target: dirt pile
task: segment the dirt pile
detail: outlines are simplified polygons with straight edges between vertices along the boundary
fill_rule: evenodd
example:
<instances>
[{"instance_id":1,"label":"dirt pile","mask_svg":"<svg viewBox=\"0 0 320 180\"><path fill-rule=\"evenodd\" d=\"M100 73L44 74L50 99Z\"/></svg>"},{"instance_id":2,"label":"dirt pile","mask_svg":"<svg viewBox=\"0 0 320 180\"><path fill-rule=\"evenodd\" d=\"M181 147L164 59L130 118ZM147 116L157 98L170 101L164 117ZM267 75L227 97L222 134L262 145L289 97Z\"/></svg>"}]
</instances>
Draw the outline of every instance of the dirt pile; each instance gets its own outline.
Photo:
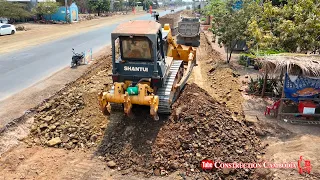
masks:
<instances>
[{"instance_id":1,"label":"dirt pile","mask_svg":"<svg viewBox=\"0 0 320 180\"><path fill-rule=\"evenodd\" d=\"M161 18L172 18L179 17L180 13L182 13L182 11L176 11L178 12L170 13L160 17Z\"/></svg>"},{"instance_id":2,"label":"dirt pile","mask_svg":"<svg viewBox=\"0 0 320 180\"><path fill-rule=\"evenodd\" d=\"M110 57L106 56L97 61L101 61L93 67L93 71L84 76L68 86L48 101L44 103L34 111L38 112L34 116L34 123L31 128L31 132L29 136L25 141L29 144L33 144L58 147L70 149L75 148L85 148L96 146L101 138L103 133L106 122L106 117L102 115L99 108L97 98L98 93L105 87L105 82L110 81L106 74L111 64Z\"/></svg>"},{"instance_id":3,"label":"dirt pile","mask_svg":"<svg viewBox=\"0 0 320 180\"><path fill-rule=\"evenodd\" d=\"M16 31L25 31L29 30L26 26L22 25L16 25Z\"/></svg>"},{"instance_id":4,"label":"dirt pile","mask_svg":"<svg viewBox=\"0 0 320 180\"><path fill-rule=\"evenodd\" d=\"M232 113L223 105L213 100L207 92L192 83L184 91L177 102L174 105L175 113L172 117L176 123L171 123L164 127L158 135L154 151L158 154L155 156L157 165L165 167L165 169L169 169L173 167L178 163L180 168L184 168L196 173L200 171L200 161L206 158L216 161L227 162L256 162L260 156L263 148L254 131L241 122L236 121L231 117ZM218 170L214 173L215 179L220 177L222 178L230 175L234 178L241 179L249 177L253 173L250 169L245 170L224 171ZM165 163L169 161L170 163Z\"/></svg>"},{"instance_id":5,"label":"dirt pile","mask_svg":"<svg viewBox=\"0 0 320 180\"><path fill-rule=\"evenodd\" d=\"M193 12L192 10L185 10L181 12L181 16L184 17L196 17L196 16Z\"/></svg>"},{"instance_id":6,"label":"dirt pile","mask_svg":"<svg viewBox=\"0 0 320 180\"><path fill-rule=\"evenodd\" d=\"M97 16L89 14L82 14L80 15L79 16L79 21L84 21L91 20L99 17L97 17Z\"/></svg>"},{"instance_id":7,"label":"dirt pile","mask_svg":"<svg viewBox=\"0 0 320 180\"><path fill-rule=\"evenodd\" d=\"M113 161L123 170L124 174L132 171L137 172L142 172L148 175L162 175L179 170L185 172L192 177L197 178L213 177L214 179L219 178L237 178L241 179L250 177L253 173L253 169L237 169L229 171L219 169L209 173L202 172L200 165L201 160L207 158L215 161L230 162L256 162L261 155L263 148L254 131L241 122L236 121L231 118L231 113L225 106L214 101L205 91L194 84L189 84L185 89L178 100L173 107L175 112L170 116L168 121L162 122L155 122L150 120L140 110L139 114L140 120L136 119L132 121L125 119L113 128L114 132L106 133L105 141L100 148L100 153L104 153L107 161Z\"/></svg>"},{"instance_id":8,"label":"dirt pile","mask_svg":"<svg viewBox=\"0 0 320 180\"><path fill-rule=\"evenodd\" d=\"M243 91L239 78L240 75L238 74L236 69L234 69L227 63L225 59L222 59L221 55L218 51L214 50L214 48L218 49L219 47L212 48L212 36L209 37L203 33L200 35L201 45L197 53L199 52L199 61L201 64L201 70L203 78L205 78L210 87L208 90L213 97L218 101L225 104L233 113L233 117L234 116L240 119L244 120L244 114L242 109L243 99L241 92Z\"/></svg>"}]
</instances>

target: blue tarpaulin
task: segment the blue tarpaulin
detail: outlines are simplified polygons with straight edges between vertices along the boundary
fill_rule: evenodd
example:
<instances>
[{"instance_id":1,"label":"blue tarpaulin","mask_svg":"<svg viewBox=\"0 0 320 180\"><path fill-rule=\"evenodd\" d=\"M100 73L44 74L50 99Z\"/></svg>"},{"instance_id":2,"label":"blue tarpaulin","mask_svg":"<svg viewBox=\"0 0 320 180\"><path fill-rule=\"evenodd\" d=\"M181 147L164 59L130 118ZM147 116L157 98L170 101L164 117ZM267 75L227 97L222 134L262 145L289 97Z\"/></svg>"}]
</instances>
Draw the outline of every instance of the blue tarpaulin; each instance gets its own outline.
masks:
<instances>
[{"instance_id":1,"label":"blue tarpaulin","mask_svg":"<svg viewBox=\"0 0 320 180\"><path fill-rule=\"evenodd\" d=\"M284 91L286 98L290 98L292 100L296 102L298 102L298 98L314 97L314 96L319 94L320 90L320 79L312 78L308 77L296 76L289 76L286 72L285 78Z\"/></svg>"},{"instance_id":2,"label":"blue tarpaulin","mask_svg":"<svg viewBox=\"0 0 320 180\"><path fill-rule=\"evenodd\" d=\"M54 14L50 15L46 15L44 16L46 20L62 21L66 21L66 8L65 6L61 6ZM68 7L68 11L69 17L72 23L73 22L78 21L78 8L76 4L77 3L73 3Z\"/></svg>"},{"instance_id":3,"label":"blue tarpaulin","mask_svg":"<svg viewBox=\"0 0 320 180\"><path fill-rule=\"evenodd\" d=\"M242 6L243 2L240 0L238 0L238 2L237 0L233 6L233 9L238 10L242 8Z\"/></svg>"}]
</instances>

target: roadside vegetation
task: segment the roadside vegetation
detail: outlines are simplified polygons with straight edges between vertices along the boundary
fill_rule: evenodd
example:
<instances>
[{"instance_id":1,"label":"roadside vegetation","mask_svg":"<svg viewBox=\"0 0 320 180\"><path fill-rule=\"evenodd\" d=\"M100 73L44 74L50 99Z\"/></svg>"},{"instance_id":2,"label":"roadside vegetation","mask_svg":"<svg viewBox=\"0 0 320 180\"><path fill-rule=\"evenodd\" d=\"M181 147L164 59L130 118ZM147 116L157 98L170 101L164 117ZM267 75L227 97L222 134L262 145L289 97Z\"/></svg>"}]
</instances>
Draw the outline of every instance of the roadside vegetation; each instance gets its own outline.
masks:
<instances>
[{"instance_id":1,"label":"roadside vegetation","mask_svg":"<svg viewBox=\"0 0 320 180\"><path fill-rule=\"evenodd\" d=\"M137 6L138 4L143 5L143 9L146 10L151 6L158 9L159 5L157 0L131 0L127 1L123 0L115 1L113 4L113 9L112 9L110 0L68 0L65 2L65 0L56 0L56 2L50 1L44 2L40 2L35 6L25 4L27 3L15 2L11 2L4 0L0 0L0 17L2 17L10 19L12 23L15 22L25 22L31 20L37 15L41 20L43 16L50 16L56 12L60 6L65 6L66 2L69 7L73 3L77 4L80 14L96 14L100 16L105 13L108 13L118 11L131 11L133 7ZM177 0L171 3L170 1L170 5L179 6L186 4L181 0ZM168 6L169 4L165 4Z\"/></svg>"},{"instance_id":2,"label":"roadside vegetation","mask_svg":"<svg viewBox=\"0 0 320 180\"><path fill-rule=\"evenodd\" d=\"M213 17L211 30L214 35L218 37L218 43L228 48L229 54L226 62L229 62L235 45L240 41L245 41L250 51L292 52L309 53L307 52L317 53L320 47L320 27L320 13L319 2L315 0L299 0L301 1L288 0L280 1L282 0L267 1L263 2L259 1L244 0L240 4L240 7L235 5L240 3L237 0L211 0L206 8L206 14L214 16Z\"/></svg>"},{"instance_id":3,"label":"roadside vegetation","mask_svg":"<svg viewBox=\"0 0 320 180\"><path fill-rule=\"evenodd\" d=\"M51 15L55 13L58 10L59 4L55 2L53 2L47 1L49 2L38 3L32 10L33 13L39 15L41 17L43 17L45 15L50 15L50 19L51 19Z\"/></svg>"},{"instance_id":4,"label":"roadside vegetation","mask_svg":"<svg viewBox=\"0 0 320 180\"><path fill-rule=\"evenodd\" d=\"M9 2L5 0L0 0L0 17L3 17L17 19L24 18L32 16L32 13L27 10L27 6L21 3L15 3Z\"/></svg>"}]
</instances>

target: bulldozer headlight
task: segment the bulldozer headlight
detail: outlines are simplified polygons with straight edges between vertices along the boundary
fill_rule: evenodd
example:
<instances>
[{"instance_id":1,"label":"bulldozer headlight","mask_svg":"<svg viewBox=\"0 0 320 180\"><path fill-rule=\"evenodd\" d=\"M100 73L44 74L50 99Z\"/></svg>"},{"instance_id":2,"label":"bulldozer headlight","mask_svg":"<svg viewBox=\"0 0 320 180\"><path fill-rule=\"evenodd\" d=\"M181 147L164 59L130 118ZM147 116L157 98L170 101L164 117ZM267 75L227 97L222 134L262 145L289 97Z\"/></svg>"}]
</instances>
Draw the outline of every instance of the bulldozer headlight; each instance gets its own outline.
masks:
<instances>
[{"instance_id":1,"label":"bulldozer headlight","mask_svg":"<svg viewBox=\"0 0 320 180\"><path fill-rule=\"evenodd\" d=\"M112 78L113 82L117 82L119 78L119 76L117 75L112 75Z\"/></svg>"},{"instance_id":2,"label":"bulldozer headlight","mask_svg":"<svg viewBox=\"0 0 320 180\"><path fill-rule=\"evenodd\" d=\"M154 83L158 83L159 81L159 79L152 79L153 84Z\"/></svg>"},{"instance_id":3,"label":"bulldozer headlight","mask_svg":"<svg viewBox=\"0 0 320 180\"><path fill-rule=\"evenodd\" d=\"M152 85L155 85L159 83L160 79L158 78L153 78L151 81Z\"/></svg>"}]
</instances>

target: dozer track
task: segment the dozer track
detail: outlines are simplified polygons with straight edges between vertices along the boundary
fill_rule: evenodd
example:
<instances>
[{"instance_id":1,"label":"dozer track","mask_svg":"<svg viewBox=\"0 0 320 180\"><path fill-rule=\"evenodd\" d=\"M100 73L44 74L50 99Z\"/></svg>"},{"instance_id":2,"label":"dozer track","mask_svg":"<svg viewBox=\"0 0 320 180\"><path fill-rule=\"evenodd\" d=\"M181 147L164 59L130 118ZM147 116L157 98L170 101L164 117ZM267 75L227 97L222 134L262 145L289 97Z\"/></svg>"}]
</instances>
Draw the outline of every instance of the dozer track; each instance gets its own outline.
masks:
<instances>
[{"instance_id":1,"label":"dozer track","mask_svg":"<svg viewBox=\"0 0 320 180\"><path fill-rule=\"evenodd\" d=\"M171 112L171 106L179 94L179 89L178 91L174 91L174 86L180 81L181 77L179 79L178 75L179 69L183 68L183 61L181 60L174 60L171 67L170 68L169 73L167 77L164 82L164 86L158 89L157 94L159 97L159 102L158 113L165 114L170 114Z\"/></svg>"}]
</instances>

